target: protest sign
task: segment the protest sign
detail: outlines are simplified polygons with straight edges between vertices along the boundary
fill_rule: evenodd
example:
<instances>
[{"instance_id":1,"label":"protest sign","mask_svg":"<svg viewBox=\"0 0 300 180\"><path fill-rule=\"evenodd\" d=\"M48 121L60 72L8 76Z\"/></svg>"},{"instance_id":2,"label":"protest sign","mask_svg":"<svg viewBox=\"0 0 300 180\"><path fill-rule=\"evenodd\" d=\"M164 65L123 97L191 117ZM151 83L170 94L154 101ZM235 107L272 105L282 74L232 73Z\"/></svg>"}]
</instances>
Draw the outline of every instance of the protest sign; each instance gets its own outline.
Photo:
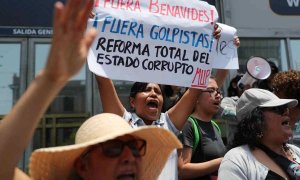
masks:
<instances>
[{"instance_id":1,"label":"protest sign","mask_svg":"<svg viewBox=\"0 0 300 180\"><path fill-rule=\"evenodd\" d=\"M153 82L157 83L189 87L202 88L206 87L211 73L212 61L213 58L211 53L214 48L214 43L212 34L214 25L218 17L215 7L208 4L202 1L195 1L177 0L121 0L95 0L95 5L94 9L96 16L89 21L89 27L95 27L98 31L98 35L89 52L88 59L89 69L95 74L117 80L124 80L146 82Z\"/></svg>"},{"instance_id":2,"label":"protest sign","mask_svg":"<svg viewBox=\"0 0 300 180\"><path fill-rule=\"evenodd\" d=\"M233 27L221 23L217 23L221 29L221 36L218 40L216 44L216 48L214 52L213 50L214 55L213 56L214 58L212 63L212 67L218 69L239 69L237 47L234 43L234 36L236 36L236 34L237 30Z\"/></svg>"}]
</instances>

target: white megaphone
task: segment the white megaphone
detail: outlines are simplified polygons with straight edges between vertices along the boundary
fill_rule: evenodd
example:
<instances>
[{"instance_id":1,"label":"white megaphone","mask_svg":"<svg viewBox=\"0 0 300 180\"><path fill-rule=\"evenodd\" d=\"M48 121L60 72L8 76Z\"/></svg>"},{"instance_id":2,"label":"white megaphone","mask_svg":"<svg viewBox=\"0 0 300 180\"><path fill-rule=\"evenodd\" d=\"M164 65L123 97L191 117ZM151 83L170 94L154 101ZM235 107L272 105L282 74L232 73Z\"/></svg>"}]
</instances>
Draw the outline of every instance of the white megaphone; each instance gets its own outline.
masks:
<instances>
[{"instance_id":1,"label":"white megaphone","mask_svg":"<svg viewBox=\"0 0 300 180\"><path fill-rule=\"evenodd\" d=\"M245 85L250 85L251 88L253 84L253 83L258 80L262 80L266 79L270 76L271 72L271 67L267 60L261 57L252 57L248 60L247 65L247 71L238 82L238 86L240 89L244 89Z\"/></svg>"}]
</instances>

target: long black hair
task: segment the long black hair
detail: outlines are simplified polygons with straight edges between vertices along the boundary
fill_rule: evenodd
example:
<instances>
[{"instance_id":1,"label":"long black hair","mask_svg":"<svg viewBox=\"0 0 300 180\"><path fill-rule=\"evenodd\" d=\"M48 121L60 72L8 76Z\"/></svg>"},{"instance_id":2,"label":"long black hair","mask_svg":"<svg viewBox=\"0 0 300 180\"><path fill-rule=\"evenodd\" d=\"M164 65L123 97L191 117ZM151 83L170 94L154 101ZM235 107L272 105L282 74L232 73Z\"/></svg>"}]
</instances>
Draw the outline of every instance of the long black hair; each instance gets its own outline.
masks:
<instances>
[{"instance_id":1,"label":"long black hair","mask_svg":"<svg viewBox=\"0 0 300 180\"><path fill-rule=\"evenodd\" d=\"M254 148L256 144L260 143L260 139L263 134L263 130L265 127L265 123L262 110L258 107L250 112L249 115L240 121L238 125L237 131L234 136L234 138L231 144L229 144L228 149L229 149L242 145L248 144L250 148Z\"/></svg>"}]
</instances>

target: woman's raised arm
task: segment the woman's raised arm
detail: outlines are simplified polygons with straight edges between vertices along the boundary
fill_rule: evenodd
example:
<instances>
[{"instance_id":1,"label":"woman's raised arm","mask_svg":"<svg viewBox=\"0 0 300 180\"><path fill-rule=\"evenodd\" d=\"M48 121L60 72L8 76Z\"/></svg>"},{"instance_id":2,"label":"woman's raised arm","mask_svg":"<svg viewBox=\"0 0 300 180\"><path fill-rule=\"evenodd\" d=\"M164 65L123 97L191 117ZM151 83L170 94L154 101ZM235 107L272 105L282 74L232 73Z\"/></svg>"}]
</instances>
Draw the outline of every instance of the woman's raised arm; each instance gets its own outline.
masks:
<instances>
[{"instance_id":1,"label":"woman's raised arm","mask_svg":"<svg viewBox=\"0 0 300 180\"><path fill-rule=\"evenodd\" d=\"M85 63L89 47L96 36L96 32L93 28L86 33L86 28L88 15L93 5L93 0L69 0L65 6L60 2L55 3L54 22L53 27L54 31L51 48L46 65L44 68L31 83L27 90L18 101L11 111L5 117L1 122L0 127L0 160L1 164L0 173L0 179L13 179L15 173L19 171L15 168L19 160L33 135L34 131L47 108L54 98L72 76L78 72Z\"/></svg>"}]
</instances>

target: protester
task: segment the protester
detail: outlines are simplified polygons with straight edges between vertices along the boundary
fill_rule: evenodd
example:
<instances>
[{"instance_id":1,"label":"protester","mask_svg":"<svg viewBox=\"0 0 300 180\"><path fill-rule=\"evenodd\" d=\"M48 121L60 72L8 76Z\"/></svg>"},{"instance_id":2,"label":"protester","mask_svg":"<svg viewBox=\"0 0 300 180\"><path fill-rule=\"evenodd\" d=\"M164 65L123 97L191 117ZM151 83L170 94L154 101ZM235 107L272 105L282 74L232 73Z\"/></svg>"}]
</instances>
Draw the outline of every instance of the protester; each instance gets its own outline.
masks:
<instances>
[{"instance_id":1,"label":"protester","mask_svg":"<svg viewBox=\"0 0 300 180\"><path fill-rule=\"evenodd\" d=\"M0 174L0 179L12 179L15 172L21 172L18 170L15 171L15 168L24 151L33 135L34 131L38 124L40 119L55 96L63 87L67 83L68 79L78 72L85 63L88 51L89 48L96 35L96 31L92 29L86 32L87 17L93 5L92 0L82 0L80 4L78 4L79 0L69 0L65 6L60 2L56 2L54 10L54 22L53 26L54 30L52 44L46 65L43 71L39 73L33 82L29 86L26 91L11 111L5 116L0 125L0 159L1 163Z\"/></svg>"},{"instance_id":2,"label":"protester","mask_svg":"<svg viewBox=\"0 0 300 180\"><path fill-rule=\"evenodd\" d=\"M233 141L232 148L225 156L220 166L218 179L222 180L259 179L298 179L300 174L298 170L300 161L300 149L297 147L286 143L292 134L292 130L289 121L289 109L297 105L297 100L293 99L280 99L268 90L253 88L245 91L239 99L237 105L237 117L240 122L238 126L238 130Z\"/></svg>"},{"instance_id":3,"label":"protester","mask_svg":"<svg viewBox=\"0 0 300 180\"><path fill-rule=\"evenodd\" d=\"M227 90L228 90L228 97L224 97L222 100L220 105L221 107L216 116L217 119L221 119L225 121L226 127L227 128L226 135L226 144L230 144L237 129L238 119L237 121L236 114L236 109L237 101L244 91L252 87L248 84L243 85L243 89L241 89L238 85L238 81L242 78L243 74L237 74L230 82L230 84Z\"/></svg>"},{"instance_id":4,"label":"protester","mask_svg":"<svg viewBox=\"0 0 300 180\"><path fill-rule=\"evenodd\" d=\"M133 129L129 125L123 118L114 114L104 113L92 117L83 123L77 132L74 145L40 149L33 152L30 161L30 174L33 179L78 179L79 176L83 179L126 179L156 179L160 173L171 152L176 148L180 148L181 145L176 136L172 133L162 128L152 127L144 127Z\"/></svg>"},{"instance_id":5,"label":"protester","mask_svg":"<svg viewBox=\"0 0 300 180\"><path fill-rule=\"evenodd\" d=\"M209 179L217 177L217 171L226 149L222 139L220 129L216 123L212 119L219 110L222 97L219 87L222 86L229 71L225 69L218 69L216 73L216 79L211 75L207 89L201 91L200 95L198 96L196 105L192 114L189 118L189 121L185 125L181 134L180 137L185 148L178 150L179 163L178 161L179 169L179 177L185 179ZM238 48L240 45L240 41L238 36L234 36L234 43ZM196 133L199 134L199 141L198 139Z\"/></svg>"},{"instance_id":6,"label":"protester","mask_svg":"<svg viewBox=\"0 0 300 180\"><path fill-rule=\"evenodd\" d=\"M227 89L228 92L227 93L228 96L223 98L221 102L221 108L219 112L218 111L219 115L217 115L221 118L230 119L230 120L235 119L232 121L236 121L236 103L239 98L244 91L245 90L238 87L238 82L241 78L244 75L240 74L238 74L232 79L231 80L229 86ZM248 87L248 85L246 86ZM248 89L250 88L246 88Z\"/></svg>"},{"instance_id":7,"label":"protester","mask_svg":"<svg viewBox=\"0 0 300 180\"><path fill-rule=\"evenodd\" d=\"M179 130L181 130L185 122L192 110L196 101L198 90L194 89L189 89L175 105L165 113L161 113L163 101L163 98L160 86L154 83L141 83L137 82L132 86L130 94L130 103L132 108L134 112L129 112L125 109L117 95L116 91L113 84L111 80L100 76L96 76L102 104L104 112L113 113L122 116L134 129L140 126L149 125L154 125L171 131L175 134L179 134ZM162 179L177 179L177 155L175 150L169 158L167 163L162 173L159 178Z\"/></svg>"},{"instance_id":8,"label":"protester","mask_svg":"<svg viewBox=\"0 0 300 180\"><path fill-rule=\"evenodd\" d=\"M190 119L185 125L182 131L182 135L181 136L184 147L183 149L178 150L179 162L179 172L180 178L185 179L211 179L211 176L216 176L218 168L225 153L226 149L221 137L218 127L211 121L213 116L216 114L219 109L222 96L215 79L211 77L208 84L207 89L201 91L200 95L198 96L196 105L193 112L190 117ZM197 127L197 131L199 132L199 141L196 146L195 127ZM193 126L194 122L197 126Z\"/></svg>"},{"instance_id":9,"label":"protester","mask_svg":"<svg viewBox=\"0 0 300 180\"><path fill-rule=\"evenodd\" d=\"M300 71L292 70L287 70L289 71L285 71L277 73L274 77L272 81L273 90L276 95L280 98L282 98L297 99L299 103L300 100ZM289 109L290 113L290 124L293 130L295 127L295 123L299 121L300 119L300 103L296 107Z\"/></svg>"},{"instance_id":10,"label":"protester","mask_svg":"<svg viewBox=\"0 0 300 180\"><path fill-rule=\"evenodd\" d=\"M103 109L103 112L112 113L122 116L133 128L146 125L153 125L170 130L177 136L183 127L189 115L191 114L195 104L199 90L190 88L184 94L178 102L171 108L166 111L166 113L162 113L163 100L162 90L160 85L156 83L149 83L135 82L131 88L130 97L130 104L133 112L127 111L121 102L117 94L112 80L104 77L96 76L101 100ZM175 180L178 178L177 157L177 153L175 150L170 156L159 178L160 179L170 179ZM221 29L216 25L213 34L215 38L219 38Z\"/></svg>"}]
</instances>

